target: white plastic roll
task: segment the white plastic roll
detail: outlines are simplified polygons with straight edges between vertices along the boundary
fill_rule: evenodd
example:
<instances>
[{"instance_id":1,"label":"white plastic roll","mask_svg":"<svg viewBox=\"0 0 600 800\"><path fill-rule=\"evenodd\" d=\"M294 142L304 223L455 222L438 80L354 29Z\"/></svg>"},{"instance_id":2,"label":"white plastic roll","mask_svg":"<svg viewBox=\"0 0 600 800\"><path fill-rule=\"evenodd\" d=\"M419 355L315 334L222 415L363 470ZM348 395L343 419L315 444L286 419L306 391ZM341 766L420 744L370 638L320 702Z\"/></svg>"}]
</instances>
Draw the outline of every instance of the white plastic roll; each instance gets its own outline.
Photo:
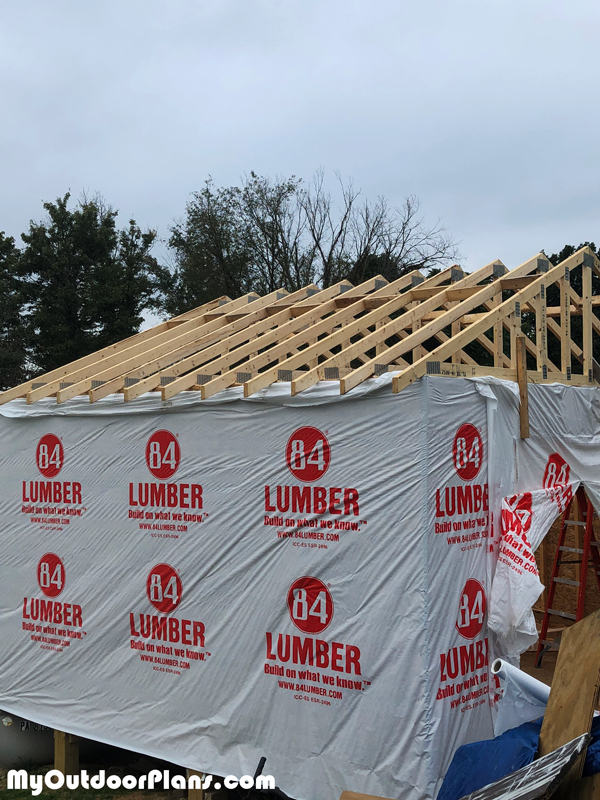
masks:
<instances>
[{"instance_id":1,"label":"white plastic roll","mask_svg":"<svg viewBox=\"0 0 600 800\"><path fill-rule=\"evenodd\" d=\"M502 696L497 705L497 714L494 724L494 732L496 736L510 729L539 718L544 714L550 691L550 687L530 676L521 670L498 658L492 665L491 671L500 681L502 692Z\"/></svg>"},{"instance_id":2,"label":"white plastic roll","mask_svg":"<svg viewBox=\"0 0 600 800\"><path fill-rule=\"evenodd\" d=\"M492 665L492 674L497 675L500 680L514 684L522 693L541 704L546 705L550 692L550 687L529 675L523 671L500 659L496 659Z\"/></svg>"}]
</instances>

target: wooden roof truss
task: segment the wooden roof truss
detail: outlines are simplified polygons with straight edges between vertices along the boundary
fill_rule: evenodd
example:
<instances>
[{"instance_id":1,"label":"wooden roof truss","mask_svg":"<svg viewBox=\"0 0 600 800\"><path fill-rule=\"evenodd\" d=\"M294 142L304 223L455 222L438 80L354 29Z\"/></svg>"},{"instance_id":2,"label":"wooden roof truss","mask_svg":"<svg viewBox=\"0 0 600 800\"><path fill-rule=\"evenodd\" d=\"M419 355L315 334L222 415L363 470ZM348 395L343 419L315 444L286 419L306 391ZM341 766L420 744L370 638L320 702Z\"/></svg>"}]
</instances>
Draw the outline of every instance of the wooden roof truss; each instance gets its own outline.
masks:
<instances>
[{"instance_id":1,"label":"wooden roof truss","mask_svg":"<svg viewBox=\"0 0 600 800\"><path fill-rule=\"evenodd\" d=\"M288 382L293 396L324 380L338 380L343 395L370 377L393 371L393 391L397 393L424 374L455 376L491 375L521 382L562 382L574 385L592 385L600 382L600 370L593 357L593 337L600 334L600 321L593 312L600 299L592 294L592 270L600 275L600 263L586 246L555 267L541 253L510 272L498 260L469 275L455 266L427 278L417 270L389 284L381 275L354 286L345 280L323 291L313 284L291 294L282 289L262 297L254 293L232 300L225 296L0 394L0 405L20 397L31 403L53 396L58 404L85 394L92 403L114 393L122 393L127 403L147 392L159 390L164 401L183 391L198 390L204 400L231 386L242 385L247 397L278 381ZM548 358L548 336L560 341L560 365ZM546 301L547 288L555 283L559 288L560 306L548 307ZM571 287L571 275L581 269L581 296ZM572 315L583 318L574 341L571 326ZM523 314L529 322L523 329Z\"/></svg>"}]
</instances>

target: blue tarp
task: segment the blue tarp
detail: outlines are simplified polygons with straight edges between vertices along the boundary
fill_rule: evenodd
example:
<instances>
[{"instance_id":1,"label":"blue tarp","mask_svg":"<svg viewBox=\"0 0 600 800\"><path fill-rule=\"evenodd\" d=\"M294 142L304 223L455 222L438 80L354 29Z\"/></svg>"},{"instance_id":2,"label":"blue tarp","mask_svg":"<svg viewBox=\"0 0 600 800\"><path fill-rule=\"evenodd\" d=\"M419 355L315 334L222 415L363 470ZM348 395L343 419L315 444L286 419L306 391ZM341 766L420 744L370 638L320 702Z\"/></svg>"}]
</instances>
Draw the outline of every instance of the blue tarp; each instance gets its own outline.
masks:
<instances>
[{"instance_id":1,"label":"blue tarp","mask_svg":"<svg viewBox=\"0 0 600 800\"><path fill-rule=\"evenodd\" d=\"M536 721L525 723L518 727L507 731L494 739L482 741L462 746L456 751L436 800L459 800L470 793L490 784L531 763L534 759L538 748L542 718ZM592 741L588 748L583 774L588 775L600 772L600 717L595 717L592 726Z\"/></svg>"}]
</instances>

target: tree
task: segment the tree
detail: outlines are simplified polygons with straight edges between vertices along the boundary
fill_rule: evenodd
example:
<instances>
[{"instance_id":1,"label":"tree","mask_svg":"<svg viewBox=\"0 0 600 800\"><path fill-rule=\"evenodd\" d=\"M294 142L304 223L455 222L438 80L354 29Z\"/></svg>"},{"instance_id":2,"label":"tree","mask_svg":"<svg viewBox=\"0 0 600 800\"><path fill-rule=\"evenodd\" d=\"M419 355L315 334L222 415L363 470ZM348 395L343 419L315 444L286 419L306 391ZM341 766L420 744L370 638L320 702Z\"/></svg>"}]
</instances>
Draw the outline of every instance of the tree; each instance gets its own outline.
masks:
<instances>
[{"instance_id":1,"label":"tree","mask_svg":"<svg viewBox=\"0 0 600 800\"><path fill-rule=\"evenodd\" d=\"M292 292L313 281L324 288L344 279L359 283L379 273L391 281L414 269L425 269L446 264L457 257L457 246L439 222L429 227L418 217L419 203L414 196L407 197L400 209L392 208L383 197L374 202L360 200L360 192L339 178L339 200L337 204L326 189L322 170L308 186L296 177L271 179L250 173L239 187L218 188L210 178L201 192L194 193L186 208L186 218L172 226L169 242L174 262L169 279L164 284L164 310L170 314L181 313L222 294L233 298L252 290L264 295L280 287Z\"/></svg>"},{"instance_id":2,"label":"tree","mask_svg":"<svg viewBox=\"0 0 600 800\"><path fill-rule=\"evenodd\" d=\"M320 284L325 287L344 279L357 284L379 273L392 282L413 269L428 269L455 260L458 254L456 244L439 222L428 228L418 216L420 204L415 195L407 196L400 208L391 208L387 200L381 196L372 204L367 198L359 204L360 192L355 190L351 181L345 184L338 175L342 206L336 212L331 195L324 187L324 173L320 171L315 175L311 189L303 191L302 202L309 229L318 257L317 273Z\"/></svg>"},{"instance_id":3,"label":"tree","mask_svg":"<svg viewBox=\"0 0 600 800\"><path fill-rule=\"evenodd\" d=\"M228 189L215 187L210 177L201 192L196 192L186 207L186 218L172 226L169 244L175 258L175 265L169 277L163 283L163 310L170 315L178 314L203 304L222 295L237 297L252 289L249 271L249 256L243 221L238 211L240 190L234 186Z\"/></svg>"},{"instance_id":4,"label":"tree","mask_svg":"<svg viewBox=\"0 0 600 800\"><path fill-rule=\"evenodd\" d=\"M157 237L155 230L142 231L132 218L127 228L117 233L115 248L109 260L90 275L90 293L94 300L91 311L93 319L94 349L100 348L134 335L141 327L144 310L157 308L157 299L160 287L164 284L166 270L160 266L151 252Z\"/></svg>"},{"instance_id":5,"label":"tree","mask_svg":"<svg viewBox=\"0 0 600 800\"><path fill-rule=\"evenodd\" d=\"M28 233L22 235L25 247L20 261L24 282L32 362L35 370L49 371L132 334L139 329L142 310L150 305L161 277L160 271L150 253L156 234L151 230L143 234L132 219L127 230L119 232L116 227L117 213L98 196L92 199L82 198L72 210L68 207L70 196L69 192L63 197L43 205L49 216L44 222L31 222Z\"/></svg>"},{"instance_id":6,"label":"tree","mask_svg":"<svg viewBox=\"0 0 600 800\"><path fill-rule=\"evenodd\" d=\"M22 287L19 277L19 268L20 252L15 245L14 238L5 236L4 232L0 232L0 390L4 390L25 380L27 376L26 329L22 315L23 305Z\"/></svg>"}]
</instances>

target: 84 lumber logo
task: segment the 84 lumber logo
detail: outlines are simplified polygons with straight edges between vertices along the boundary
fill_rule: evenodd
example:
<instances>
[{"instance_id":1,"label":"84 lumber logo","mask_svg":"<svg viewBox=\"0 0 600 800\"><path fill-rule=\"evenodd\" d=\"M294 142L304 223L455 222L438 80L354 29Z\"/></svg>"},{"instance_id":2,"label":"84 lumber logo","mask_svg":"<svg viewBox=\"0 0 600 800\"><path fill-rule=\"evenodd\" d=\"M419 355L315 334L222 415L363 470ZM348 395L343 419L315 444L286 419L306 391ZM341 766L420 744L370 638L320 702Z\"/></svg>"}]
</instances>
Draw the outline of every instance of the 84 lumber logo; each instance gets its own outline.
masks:
<instances>
[{"instance_id":1,"label":"84 lumber logo","mask_svg":"<svg viewBox=\"0 0 600 800\"><path fill-rule=\"evenodd\" d=\"M87 634L82 630L83 620L83 613L81 605L69 601L63 596L60 601L56 599L62 594L66 583L66 576L64 562L56 553L48 552L41 557L36 568L36 577L38 586L45 598L33 597L24 597L22 615L22 629L31 632L31 641L40 643L41 649L61 652L71 645L72 640L81 639Z\"/></svg>"},{"instance_id":2,"label":"84 lumber logo","mask_svg":"<svg viewBox=\"0 0 600 800\"><path fill-rule=\"evenodd\" d=\"M334 517L358 517L360 513L358 489L352 487L315 485L323 481L332 461L332 450L326 433L312 426L302 426L294 431L288 440L285 449L285 463L289 472L302 485L265 485L265 524L289 528L323 528L347 530L358 530L362 524L366 524L364 520L348 522L337 519L324 520L324 516L328 514ZM324 539L325 535L315 533L308 536L286 532L279 532L280 537ZM295 518L290 516L284 519L283 514L317 515L322 519Z\"/></svg>"},{"instance_id":3,"label":"84 lumber logo","mask_svg":"<svg viewBox=\"0 0 600 800\"><path fill-rule=\"evenodd\" d=\"M264 665L265 674L293 679L289 681L278 680L279 688L302 693L294 695L294 699L331 705L331 699L341 700L344 695L340 688L362 693L371 682L363 679L361 669L361 651L357 646L320 638L332 622L334 614L334 603L329 587L321 580L313 576L304 576L294 580L287 592L286 602L290 620L300 632L314 634L311 636L266 632L266 661Z\"/></svg>"},{"instance_id":4,"label":"84 lumber logo","mask_svg":"<svg viewBox=\"0 0 600 800\"><path fill-rule=\"evenodd\" d=\"M185 670L189 670L192 663L206 660L211 654L205 650L205 625L201 621L174 616L173 612L179 608L183 595L183 587L181 578L177 570L168 563L160 563L151 568L146 578L145 585L147 599L160 616L155 614L129 612L130 632L130 648L139 651L141 661L153 664L154 670L180 675Z\"/></svg>"},{"instance_id":5,"label":"84 lumber logo","mask_svg":"<svg viewBox=\"0 0 600 800\"><path fill-rule=\"evenodd\" d=\"M147 440L144 453L146 465L154 481L129 483L129 519L145 520L139 524L140 529L152 531L152 536L160 538L179 538L179 533L188 531L188 523L202 523L209 515L204 511L203 490L202 484L183 482L171 482L181 464L181 449L177 436L169 431L161 429L153 433Z\"/></svg>"}]
</instances>

